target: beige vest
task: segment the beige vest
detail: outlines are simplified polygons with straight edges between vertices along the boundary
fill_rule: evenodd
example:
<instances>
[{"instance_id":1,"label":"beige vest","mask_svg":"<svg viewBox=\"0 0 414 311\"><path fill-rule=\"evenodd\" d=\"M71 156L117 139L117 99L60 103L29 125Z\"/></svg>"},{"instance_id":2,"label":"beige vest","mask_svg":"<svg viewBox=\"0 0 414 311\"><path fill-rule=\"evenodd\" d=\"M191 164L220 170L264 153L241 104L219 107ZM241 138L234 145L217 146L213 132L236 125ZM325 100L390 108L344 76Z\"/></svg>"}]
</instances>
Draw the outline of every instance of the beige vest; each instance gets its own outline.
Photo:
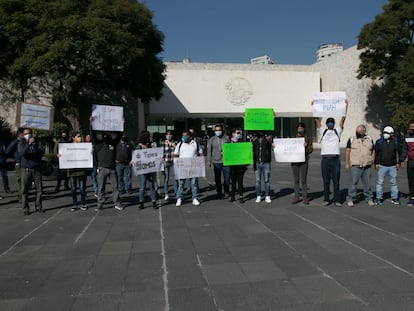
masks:
<instances>
[{"instance_id":1,"label":"beige vest","mask_svg":"<svg viewBox=\"0 0 414 311\"><path fill-rule=\"evenodd\" d=\"M357 166L362 167L367 166L372 164L372 160L373 144L371 136L366 136L362 139L358 139L355 137L351 137L350 164L352 166Z\"/></svg>"}]
</instances>

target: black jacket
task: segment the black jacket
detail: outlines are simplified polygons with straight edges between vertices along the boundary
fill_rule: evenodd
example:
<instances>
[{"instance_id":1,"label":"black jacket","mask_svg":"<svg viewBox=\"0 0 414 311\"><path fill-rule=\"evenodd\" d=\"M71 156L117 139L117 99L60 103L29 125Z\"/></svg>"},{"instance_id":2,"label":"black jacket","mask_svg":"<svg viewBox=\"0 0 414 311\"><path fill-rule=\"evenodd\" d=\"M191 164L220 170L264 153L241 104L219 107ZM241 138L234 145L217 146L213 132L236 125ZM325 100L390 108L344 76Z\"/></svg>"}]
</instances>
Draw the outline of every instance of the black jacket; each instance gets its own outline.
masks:
<instances>
[{"instance_id":1,"label":"black jacket","mask_svg":"<svg viewBox=\"0 0 414 311\"><path fill-rule=\"evenodd\" d=\"M252 141L253 147L253 159L254 163L270 163L272 159L272 143L270 139L265 137L261 137L263 138L256 138Z\"/></svg>"},{"instance_id":2,"label":"black jacket","mask_svg":"<svg viewBox=\"0 0 414 311\"><path fill-rule=\"evenodd\" d=\"M44 153L42 149L35 144L36 145L29 145L27 141L23 138L22 138L18 146L19 155L21 156L21 166L22 168L26 168L40 170L42 169L42 158Z\"/></svg>"},{"instance_id":3,"label":"black jacket","mask_svg":"<svg viewBox=\"0 0 414 311\"><path fill-rule=\"evenodd\" d=\"M126 142L121 140L117 145L116 148L116 161L123 164L129 164L132 158L132 152L133 148L129 142Z\"/></svg>"}]
</instances>

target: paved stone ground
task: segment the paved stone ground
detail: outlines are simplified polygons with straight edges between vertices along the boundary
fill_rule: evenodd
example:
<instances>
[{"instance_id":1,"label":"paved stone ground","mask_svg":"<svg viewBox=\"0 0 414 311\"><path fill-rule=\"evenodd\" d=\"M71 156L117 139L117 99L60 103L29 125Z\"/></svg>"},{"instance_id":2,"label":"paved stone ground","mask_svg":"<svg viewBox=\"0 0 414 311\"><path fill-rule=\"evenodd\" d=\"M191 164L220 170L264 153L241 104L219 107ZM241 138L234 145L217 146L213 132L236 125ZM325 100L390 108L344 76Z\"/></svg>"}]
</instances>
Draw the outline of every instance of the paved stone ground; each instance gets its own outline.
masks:
<instances>
[{"instance_id":1,"label":"paved stone ground","mask_svg":"<svg viewBox=\"0 0 414 311\"><path fill-rule=\"evenodd\" d=\"M171 202L154 211L148 202L145 210L138 210L137 178L134 177L134 194L123 198L125 210L119 213L108 201L106 210L94 212L94 199L89 186L88 199L90 209L85 212L70 212L71 200L68 192L52 193L54 182L45 181L44 214L34 213L26 217L17 206L15 192L0 201L0 310L204 310L388 310L414 310L414 209L403 205L396 207L387 202L381 207L369 207L362 201L352 208L345 207L322 206L322 185L319 168L318 150L310 159L309 186L312 200L308 206L302 204L292 205L292 179L289 165L273 164L271 182L273 193L271 204L255 203L253 171L250 167L244 180L249 198L245 204L214 199L212 170L207 168L207 177L200 179L201 205L197 207L192 206L189 197L179 209ZM399 182L401 193L407 192L406 170L400 172ZM344 196L349 175L343 171L341 182ZM373 184L377 176L373 173Z\"/></svg>"}]
</instances>

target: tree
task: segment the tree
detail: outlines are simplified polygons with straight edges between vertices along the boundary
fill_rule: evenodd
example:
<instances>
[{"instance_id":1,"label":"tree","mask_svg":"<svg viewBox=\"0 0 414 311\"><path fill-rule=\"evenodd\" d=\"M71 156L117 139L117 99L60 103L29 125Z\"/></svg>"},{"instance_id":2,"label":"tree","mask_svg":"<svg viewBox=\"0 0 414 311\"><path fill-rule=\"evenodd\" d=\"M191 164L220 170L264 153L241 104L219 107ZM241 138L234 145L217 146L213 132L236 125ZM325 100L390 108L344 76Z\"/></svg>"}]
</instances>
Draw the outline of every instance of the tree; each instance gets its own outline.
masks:
<instances>
[{"instance_id":1,"label":"tree","mask_svg":"<svg viewBox=\"0 0 414 311\"><path fill-rule=\"evenodd\" d=\"M360 56L361 62L359 68L358 78L368 77L374 79L382 79L384 83L384 87L387 91L386 96L386 106L393 115L391 119L392 123L400 126L404 118L414 118L414 8L414 2L411 0L390 0L388 4L383 7L383 13L377 16L373 22L366 25L361 29L358 39L358 49L363 49ZM400 111L405 113L393 113ZM406 113L412 115L407 117Z\"/></svg>"},{"instance_id":2,"label":"tree","mask_svg":"<svg viewBox=\"0 0 414 311\"><path fill-rule=\"evenodd\" d=\"M54 102L57 107L77 118L81 110L90 105L91 98L118 93L125 93L134 97L138 97L144 102L160 98L163 86L165 66L158 54L162 51L163 35L152 22L152 13L142 4L133 0L24 0L0 0L0 41L5 44L0 45L0 77L10 81L24 93L32 77L46 77L54 83Z\"/></svg>"}]
</instances>

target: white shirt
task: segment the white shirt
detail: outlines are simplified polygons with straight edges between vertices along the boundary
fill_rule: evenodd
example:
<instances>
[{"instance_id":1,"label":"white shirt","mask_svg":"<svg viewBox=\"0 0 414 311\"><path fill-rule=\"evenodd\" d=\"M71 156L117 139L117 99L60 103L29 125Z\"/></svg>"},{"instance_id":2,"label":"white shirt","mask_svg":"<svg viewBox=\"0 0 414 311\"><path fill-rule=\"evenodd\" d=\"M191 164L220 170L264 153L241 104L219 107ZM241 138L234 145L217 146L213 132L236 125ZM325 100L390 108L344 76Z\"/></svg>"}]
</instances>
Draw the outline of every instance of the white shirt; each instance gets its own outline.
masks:
<instances>
[{"instance_id":1,"label":"white shirt","mask_svg":"<svg viewBox=\"0 0 414 311\"><path fill-rule=\"evenodd\" d=\"M342 130L340 127L336 127L337 135L334 130L327 130L324 136L322 137L323 134L326 128L324 128L320 127L319 129L321 140L321 155L339 155L340 153L339 137L341 136Z\"/></svg>"},{"instance_id":2,"label":"white shirt","mask_svg":"<svg viewBox=\"0 0 414 311\"><path fill-rule=\"evenodd\" d=\"M201 146L198 151L197 149L197 145L196 141L192 140L190 143L186 143L182 142L178 143L174 151L174 155L179 155L180 158L196 158L200 152L201 154L202 152Z\"/></svg>"}]
</instances>

